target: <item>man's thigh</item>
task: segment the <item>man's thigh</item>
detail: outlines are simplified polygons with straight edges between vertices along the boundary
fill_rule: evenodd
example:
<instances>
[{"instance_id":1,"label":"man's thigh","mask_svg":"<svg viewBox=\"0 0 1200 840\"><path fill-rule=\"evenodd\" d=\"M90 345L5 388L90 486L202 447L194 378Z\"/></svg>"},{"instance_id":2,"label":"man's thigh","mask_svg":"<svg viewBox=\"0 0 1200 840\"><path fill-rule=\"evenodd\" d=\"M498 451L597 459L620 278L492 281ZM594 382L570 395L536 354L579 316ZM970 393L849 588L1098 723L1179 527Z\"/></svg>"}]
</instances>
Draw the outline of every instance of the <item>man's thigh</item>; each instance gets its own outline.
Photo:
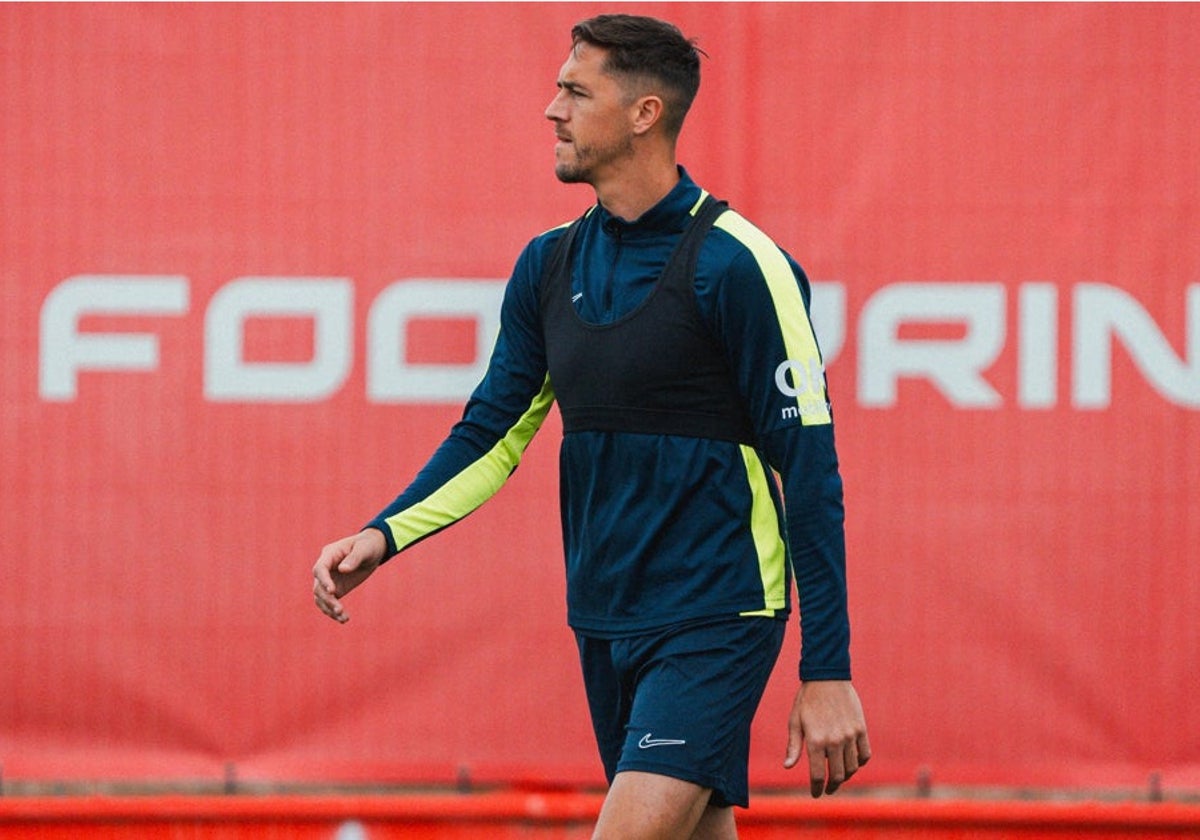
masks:
<instances>
[{"instance_id":1,"label":"man's thigh","mask_svg":"<svg viewBox=\"0 0 1200 840\"><path fill-rule=\"evenodd\" d=\"M708 809L709 790L693 783L666 776L636 771L625 771L617 774L607 795L592 840L675 840L692 837L703 826L702 836L707 840L731 840L736 837L731 809Z\"/></svg>"}]
</instances>

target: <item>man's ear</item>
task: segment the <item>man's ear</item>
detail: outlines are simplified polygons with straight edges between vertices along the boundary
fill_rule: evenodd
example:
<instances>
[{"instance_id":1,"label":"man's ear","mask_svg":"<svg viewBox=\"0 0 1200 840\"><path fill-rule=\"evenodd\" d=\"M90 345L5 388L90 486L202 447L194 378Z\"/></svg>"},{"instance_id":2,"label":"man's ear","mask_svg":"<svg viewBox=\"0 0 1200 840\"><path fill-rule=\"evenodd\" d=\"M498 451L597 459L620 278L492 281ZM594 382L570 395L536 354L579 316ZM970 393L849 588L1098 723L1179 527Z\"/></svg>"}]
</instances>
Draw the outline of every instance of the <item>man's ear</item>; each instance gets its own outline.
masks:
<instances>
[{"instance_id":1,"label":"man's ear","mask_svg":"<svg viewBox=\"0 0 1200 840\"><path fill-rule=\"evenodd\" d=\"M630 107L633 114L633 130L635 135L645 134L661 120L663 113L663 102L661 98L655 95L647 95L638 98Z\"/></svg>"}]
</instances>

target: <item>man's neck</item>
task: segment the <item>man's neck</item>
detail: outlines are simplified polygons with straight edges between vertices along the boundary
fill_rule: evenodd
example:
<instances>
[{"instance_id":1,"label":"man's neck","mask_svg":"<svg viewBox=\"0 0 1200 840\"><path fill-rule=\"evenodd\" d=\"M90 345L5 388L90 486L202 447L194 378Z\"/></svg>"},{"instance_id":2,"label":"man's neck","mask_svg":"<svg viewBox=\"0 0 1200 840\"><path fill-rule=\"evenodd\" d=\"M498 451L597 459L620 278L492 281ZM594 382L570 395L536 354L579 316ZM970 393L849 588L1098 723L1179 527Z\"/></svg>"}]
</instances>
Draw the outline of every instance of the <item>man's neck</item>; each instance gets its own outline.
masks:
<instances>
[{"instance_id":1,"label":"man's neck","mask_svg":"<svg viewBox=\"0 0 1200 840\"><path fill-rule=\"evenodd\" d=\"M609 213L626 221L634 221L664 198L679 181L680 177L675 161L623 171L601 183L593 184L599 202Z\"/></svg>"}]
</instances>

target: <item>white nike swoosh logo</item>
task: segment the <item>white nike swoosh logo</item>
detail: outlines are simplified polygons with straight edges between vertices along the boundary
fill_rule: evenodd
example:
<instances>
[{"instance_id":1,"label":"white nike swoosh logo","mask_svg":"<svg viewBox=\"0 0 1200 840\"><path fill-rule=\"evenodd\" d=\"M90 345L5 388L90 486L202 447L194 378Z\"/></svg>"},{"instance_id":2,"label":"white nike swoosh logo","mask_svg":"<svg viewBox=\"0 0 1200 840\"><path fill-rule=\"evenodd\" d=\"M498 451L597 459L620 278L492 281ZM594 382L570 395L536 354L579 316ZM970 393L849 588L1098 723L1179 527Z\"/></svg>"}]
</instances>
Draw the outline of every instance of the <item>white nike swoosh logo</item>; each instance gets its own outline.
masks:
<instances>
[{"instance_id":1,"label":"white nike swoosh logo","mask_svg":"<svg viewBox=\"0 0 1200 840\"><path fill-rule=\"evenodd\" d=\"M676 745L684 745L687 741L678 739L658 738L653 738L651 734L647 733L638 741L638 749L645 749L654 747Z\"/></svg>"}]
</instances>

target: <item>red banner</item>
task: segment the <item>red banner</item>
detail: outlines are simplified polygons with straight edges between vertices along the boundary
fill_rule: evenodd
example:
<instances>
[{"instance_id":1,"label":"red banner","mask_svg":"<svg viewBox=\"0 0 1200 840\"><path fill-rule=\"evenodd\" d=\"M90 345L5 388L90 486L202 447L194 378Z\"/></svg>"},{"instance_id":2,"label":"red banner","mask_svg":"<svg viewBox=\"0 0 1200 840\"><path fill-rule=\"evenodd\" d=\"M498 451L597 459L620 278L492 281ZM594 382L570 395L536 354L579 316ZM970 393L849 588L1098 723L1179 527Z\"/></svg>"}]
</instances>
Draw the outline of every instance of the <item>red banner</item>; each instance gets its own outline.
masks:
<instances>
[{"instance_id":1,"label":"red banner","mask_svg":"<svg viewBox=\"0 0 1200 840\"><path fill-rule=\"evenodd\" d=\"M314 781L502 780L600 782L563 600L553 415L509 485L475 516L402 556L351 598L352 623L336 627L311 606L309 571L321 544L356 529L407 483L455 420L486 359L504 279L525 241L585 208L592 193L554 180L551 125L543 118L573 22L602 9L584 5L9 5L0 7L0 426L6 606L0 613L0 763L5 778ZM814 320L826 354L847 495L855 672L877 754L862 783L891 783L930 773L935 782L1073 786L1141 785L1154 772L1167 788L1200 787L1200 707L1190 695L1200 640L1200 8L1188 5L965 5L668 4L646 7L701 39L705 79L680 147L692 176L750 217L795 255L814 280ZM803 784L781 766L798 639L794 629L756 725L753 785Z\"/></svg>"}]
</instances>

